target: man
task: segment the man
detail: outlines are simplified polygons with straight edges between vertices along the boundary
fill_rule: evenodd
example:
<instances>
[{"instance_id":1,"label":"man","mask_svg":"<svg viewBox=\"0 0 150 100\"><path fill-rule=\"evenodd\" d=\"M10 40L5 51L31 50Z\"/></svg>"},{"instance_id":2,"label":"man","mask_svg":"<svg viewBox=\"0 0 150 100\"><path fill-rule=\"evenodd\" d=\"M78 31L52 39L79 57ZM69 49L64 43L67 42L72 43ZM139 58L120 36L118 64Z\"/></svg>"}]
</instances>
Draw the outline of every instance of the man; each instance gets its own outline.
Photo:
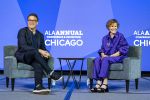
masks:
<instances>
[{"instance_id":1,"label":"man","mask_svg":"<svg viewBox=\"0 0 150 100\"><path fill-rule=\"evenodd\" d=\"M28 27L23 28L19 30L18 35L18 49L15 54L16 57L18 62L22 62L28 64L32 66L34 70L35 82L35 90L34 88L33 93L41 93L48 92L51 90L43 88L42 79L44 73L45 73L54 80L58 80L62 78L59 74L53 71L48 65L48 60L51 56L49 52L46 50L44 42L44 38L43 34L42 34L37 30L38 20L38 16L34 13L30 13L27 18L28 20Z\"/></svg>"}]
</instances>

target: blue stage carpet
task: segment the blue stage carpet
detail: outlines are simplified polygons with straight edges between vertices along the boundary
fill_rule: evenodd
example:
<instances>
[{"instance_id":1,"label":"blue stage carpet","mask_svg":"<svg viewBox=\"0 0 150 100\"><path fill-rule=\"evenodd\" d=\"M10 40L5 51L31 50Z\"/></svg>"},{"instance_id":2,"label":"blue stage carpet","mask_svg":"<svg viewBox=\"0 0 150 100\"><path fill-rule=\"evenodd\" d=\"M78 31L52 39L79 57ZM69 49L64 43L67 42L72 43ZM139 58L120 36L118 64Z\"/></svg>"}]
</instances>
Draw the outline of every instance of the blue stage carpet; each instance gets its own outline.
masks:
<instances>
[{"instance_id":1,"label":"blue stage carpet","mask_svg":"<svg viewBox=\"0 0 150 100\"><path fill-rule=\"evenodd\" d=\"M150 100L150 77L144 77L140 79L139 80L139 88L137 91L135 88L135 84L133 79L130 83L130 88L129 93L126 93L125 88L125 81L123 80L109 80L109 88L110 92L108 93L91 93L88 88L86 84L87 77L86 76L82 76L81 85L80 89L76 89L76 87L73 82L72 78L70 78L70 80L66 89L62 89L62 81L57 82L55 86L52 87L52 91L50 94L46 95L41 95L33 94L32 91L34 87L34 80L33 78L23 79L16 79L15 88L15 89L12 93L10 86L8 87L10 88L6 88L6 84L5 77L2 75L0 75L0 100ZM43 82L45 87L47 87L47 79L45 78L44 77ZM66 80L66 77L65 78Z\"/></svg>"}]
</instances>

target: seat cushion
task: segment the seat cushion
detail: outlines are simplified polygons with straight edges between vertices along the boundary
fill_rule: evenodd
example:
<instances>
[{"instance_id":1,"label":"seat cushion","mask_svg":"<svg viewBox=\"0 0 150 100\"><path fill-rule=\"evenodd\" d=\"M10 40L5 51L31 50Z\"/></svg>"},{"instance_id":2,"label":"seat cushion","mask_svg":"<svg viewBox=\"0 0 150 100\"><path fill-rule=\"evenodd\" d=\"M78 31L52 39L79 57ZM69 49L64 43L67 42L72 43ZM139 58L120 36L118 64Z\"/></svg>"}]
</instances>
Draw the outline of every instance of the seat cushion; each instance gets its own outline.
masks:
<instances>
[{"instance_id":1,"label":"seat cushion","mask_svg":"<svg viewBox=\"0 0 150 100\"><path fill-rule=\"evenodd\" d=\"M18 69L21 70L33 70L33 67L27 64L22 63L18 63Z\"/></svg>"},{"instance_id":2,"label":"seat cushion","mask_svg":"<svg viewBox=\"0 0 150 100\"><path fill-rule=\"evenodd\" d=\"M111 64L110 69L110 70L115 71L119 71L123 70L123 64L121 63L113 63L115 64Z\"/></svg>"}]
</instances>

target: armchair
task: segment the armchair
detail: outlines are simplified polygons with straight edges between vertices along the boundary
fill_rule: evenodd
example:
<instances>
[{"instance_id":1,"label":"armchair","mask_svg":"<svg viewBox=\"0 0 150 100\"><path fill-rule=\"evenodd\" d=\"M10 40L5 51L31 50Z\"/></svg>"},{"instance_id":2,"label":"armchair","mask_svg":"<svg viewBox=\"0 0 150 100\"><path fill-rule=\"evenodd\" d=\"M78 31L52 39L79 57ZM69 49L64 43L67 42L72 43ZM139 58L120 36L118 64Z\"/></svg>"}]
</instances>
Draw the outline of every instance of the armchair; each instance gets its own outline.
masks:
<instances>
[{"instance_id":1,"label":"armchair","mask_svg":"<svg viewBox=\"0 0 150 100\"><path fill-rule=\"evenodd\" d=\"M15 79L18 78L33 78L34 76L34 72L32 66L28 65L29 64L19 63L21 62L17 63L16 57L14 55L17 49L17 46L10 45L8 46L4 46L4 74L6 77L6 87L10 86L9 85L9 79L11 79L11 87L12 91L14 91ZM52 58L50 58L48 62L49 66L53 69L54 63L54 59ZM51 78L48 78L48 88L52 87L51 86ZM45 77L47 76L42 76Z\"/></svg>"},{"instance_id":2,"label":"armchair","mask_svg":"<svg viewBox=\"0 0 150 100\"><path fill-rule=\"evenodd\" d=\"M138 80L141 76L141 69L142 49L141 47L131 46L129 48L128 57L123 60L123 63L117 63L111 64L109 74L109 79L115 79L122 80L126 80L126 92L130 91L129 90L129 84L130 80L134 79L135 81L135 85L137 90L138 88ZM90 82L90 88L92 88L93 82L93 77L92 79L93 71L93 62L95 58L93 56L92 58L88 58L87 61L87 77L89 78Z\"/></svg>"}]
</instances>

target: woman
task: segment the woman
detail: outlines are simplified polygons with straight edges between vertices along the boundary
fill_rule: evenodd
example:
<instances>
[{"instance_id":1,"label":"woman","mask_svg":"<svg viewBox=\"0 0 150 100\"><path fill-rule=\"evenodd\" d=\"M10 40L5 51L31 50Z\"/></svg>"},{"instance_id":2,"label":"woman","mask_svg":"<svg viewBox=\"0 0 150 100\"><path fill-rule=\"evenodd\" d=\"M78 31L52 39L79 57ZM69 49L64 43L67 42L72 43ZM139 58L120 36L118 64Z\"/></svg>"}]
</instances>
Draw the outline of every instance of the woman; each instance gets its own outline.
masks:
<instances>
[{"instance_id":1,"label":"woman","mask_svg":"<svg viewBox=\"0 0 150 100\"><path fill-rule=\"evenodd\" d=\"M109 33L105 36L104 36L102 40L102 44L101 48L98 53L99 53L100 57L97 57L94 61L94 67L93 80L94 78L97 82L97 83L94 88L91 89L92 92L108 92L108 78L109 74L110 64L114 63L118 63L123 61L123 59L127 57L128 48L129 48L128 44L123 34L117 31L118 27L119 29L119 24L117 20L116 19L112 19L107 22L106 26L109 31Z\"/></svg>"}]
</instances>

